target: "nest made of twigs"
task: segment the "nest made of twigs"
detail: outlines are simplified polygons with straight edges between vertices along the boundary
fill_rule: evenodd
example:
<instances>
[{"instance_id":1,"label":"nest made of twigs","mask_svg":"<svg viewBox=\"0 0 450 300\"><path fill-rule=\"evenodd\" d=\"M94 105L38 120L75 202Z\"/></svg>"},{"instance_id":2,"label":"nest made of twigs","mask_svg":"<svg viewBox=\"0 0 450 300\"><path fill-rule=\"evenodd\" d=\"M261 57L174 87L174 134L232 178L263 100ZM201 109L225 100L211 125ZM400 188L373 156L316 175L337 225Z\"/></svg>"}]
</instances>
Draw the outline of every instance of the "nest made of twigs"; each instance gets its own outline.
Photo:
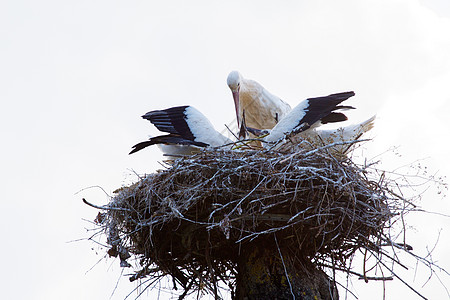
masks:
<instances>
[{"instance_id":1,"label":"nest made of twigs","mask_svg":"<svg viewBox=\"0 0 450 300\"><path fill-rule=\"evenodd\" d=\"M127 261L131 256L137 259L138 268L130 280L151 276L155 277L170 275L186 289L201 283L188 278L218 278L225 281L236 274L237 259L242 247L266 246L273 243L275 233L281 248L300 261L332 262L345 268L347 261L359 248L376 247L386 227L387 222L393 215L389 207L385 188L378 182L369 180L366 169L353 163L351 159L337 160L325 149L305 150L294 153L284 153L266 150L254 151L209 150L176 161L165 169L149 175L130 186L118 190L104 213L100 214L96 222L105 228L110 248L108 254L121 257L122 266L130 266Z\"/></svg>"}]
</instances>

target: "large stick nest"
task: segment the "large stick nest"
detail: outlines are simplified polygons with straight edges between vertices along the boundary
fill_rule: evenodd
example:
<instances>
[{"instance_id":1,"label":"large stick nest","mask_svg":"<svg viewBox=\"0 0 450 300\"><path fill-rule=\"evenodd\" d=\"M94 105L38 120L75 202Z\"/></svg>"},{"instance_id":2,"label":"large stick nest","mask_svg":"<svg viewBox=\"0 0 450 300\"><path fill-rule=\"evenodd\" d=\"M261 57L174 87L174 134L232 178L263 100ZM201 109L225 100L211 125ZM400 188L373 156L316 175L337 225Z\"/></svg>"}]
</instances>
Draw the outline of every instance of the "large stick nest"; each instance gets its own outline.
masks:
<instances>
[{"instance_id":1,"label":"large stick nest","mask_svg":"<svg viewBox=\"0 0 450 300\"><path fill-rule=\"evenodd\" d=\"M389 208L386 190L377 182L369 180L366 169L353 163L351 159L337 160L323 148L310 151L305 150L294 153L283 153L269 150L249 151L216 150L204 151L194 156L177 160L165 169L149 175L132 185L116 191L105 213L101 214L97 221L104 227L111 247L108 253L113 256L119 255L124 266L128 265L127 260L131 255L137 258L137 269L130 281L148 276L155 278L168 274L186 289L204 286L212 278L226 281L235 276L238 256L242 248L273 245L274 235L284 253L301 261L329 262L345 268L348 260L359 248L376 247L393 214Z\"/></svg>"}]
</instances>

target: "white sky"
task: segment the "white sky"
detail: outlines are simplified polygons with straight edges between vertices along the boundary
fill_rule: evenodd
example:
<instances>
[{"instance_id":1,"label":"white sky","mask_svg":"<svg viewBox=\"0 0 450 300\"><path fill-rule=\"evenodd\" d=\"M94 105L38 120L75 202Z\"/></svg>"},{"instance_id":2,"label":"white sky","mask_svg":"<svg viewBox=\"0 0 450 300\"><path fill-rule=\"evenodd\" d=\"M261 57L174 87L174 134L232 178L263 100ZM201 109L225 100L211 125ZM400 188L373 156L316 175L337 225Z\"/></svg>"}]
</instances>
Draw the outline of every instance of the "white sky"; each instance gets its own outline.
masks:
<instances>
[{"instance_id":1,"label":"white sky","mask_svg":"<svg viewBox=\"0 0 450 300\"><path fill-rule=\"evenodd\" d=\"M350 90L358 94L348 103L359 108L349 116L356 122L377 114L374 141L366 146L367 155L372 157L393 146L398 146L402 157L386 158L384 167L388 169L420 159L431 171L450 177L450 161L447 156L450 124L450 1L420 0L212 1L42 1L6 0L0 2L0 42L1 156L2 216L0 220L2 269L0 299L108 299L120 277L119 262L111 259L102 261L88 272L105 253L90 242L67 242L89 236L84 228L91 226L84 219L93 220L98 212L81 203L82 196L97 204L105 204L108 198L97 188L74 194L83 188L99 185L109 193L134 179L131 169L139 173L152 172L162 157L156 147L128 156L131 146L157 132L140 116L148 111L177 105L190 104L201 110L220 130L235 118L231 94L226 84L226 77L231 70L238 69L245 77L257 80L270 91L293 105L305 98ZM432 257L443 267L450 271L450 218L433 215L411 214L409 240L420 256L433 247L440 230L440 241ZM415 264L413 260L407 264L412 268L405 276L409 282L430 299L445 299L449 295L435 277L422 288L428 277L426 267L414 272ZM430 192L420 202L425 209L450 215L449 200ZM355 279L353 291L362 299L383 299L381 283L362 284ZM387 299L419 299L397 280L386 285ZM122 299L136 286L123 277L112 299ZM450 289L449 276L440 273L445 285Z\"/></svg>"}]
</instances>

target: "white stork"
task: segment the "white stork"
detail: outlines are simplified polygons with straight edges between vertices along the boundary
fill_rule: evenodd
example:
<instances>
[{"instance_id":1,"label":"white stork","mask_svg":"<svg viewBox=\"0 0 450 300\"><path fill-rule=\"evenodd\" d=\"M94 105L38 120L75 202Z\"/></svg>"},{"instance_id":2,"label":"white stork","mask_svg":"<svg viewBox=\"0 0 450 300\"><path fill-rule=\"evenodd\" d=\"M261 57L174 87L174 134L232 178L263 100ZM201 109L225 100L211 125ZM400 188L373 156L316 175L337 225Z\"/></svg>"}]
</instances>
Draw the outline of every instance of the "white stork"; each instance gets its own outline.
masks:
<instances>
[{"instance_id":1,"label":"white stork","mask_svg":"<svg viewBox=\"0 0 450 300\"><path fill-rule=\"evenodd\" d=\"M232 141L215 130L213 126L207 118L200 112L192 106L179 106L161 110L150 111L141 117L148 120L158 129L169 134L153 137L146 141L134 145L132 150L129 154L136 152L151 145L158 145L164 154L168 156L190 155L205 147L217 147L232 143Z\"/></svg>"},{"instance_id":2,"label":"white stork","mask_svg":"<svg viewBox=\"0 0 450 300\"><path fill-rule=\"evenodd\" d=\"M308 145L301 143L303 147L307 146L318 147L341 142L354 141L360 138L361 135L373 128L375 116L361 123L330 130L325 130L316 128L323 124L344 121L348 119L343 113L334 111L345 109L352 109L354 107L338 105L342 102L353 96L355 92L344 92L322 97L310 98L303 101L299 104L271 130L258 130L246 127L253 135L267 135L262 139L266 142L273 143L288 137L291 142L295 145L306 139ZM347 145L337 145L333 147L332 153L338 155L344 155L348 152L352 145Z\"/></svg>"},{"instance_id":3,"label":"white stork","mask_svg":"<svg viewBox=\"0 0 450 300\"><path fill-rule=\"evenodd\" d=\"M284 138L288 135L295 135L302 132L307 132L323 124L345 121L347 118L343 113L334 111L346 109L352 109L354 107L338 105L342 102L355 95L353 91L348 92L338 93L326 96L306 99L296 106L287 116L280 120L276 126L270 131L269 135L263 139L267 142L275 142Z\"/></svg>"},{"instance_id":4,"label":"white stork","mask_svg":"<svg viewBox=\"0 0 450 300\"><path fill-rule=\"evenodd\" d=\"M228 76L227 83L232 92L235 106L238 128L242 129L242 126L246 126L257 129L271 129L283 118L291 111L290 105L286 103L276 96L267 91L264 87L254 80L246 79L237 71L232 71ZM241 129L240 134L242 138L243 133Z\"/></svg>"}]
</instances>

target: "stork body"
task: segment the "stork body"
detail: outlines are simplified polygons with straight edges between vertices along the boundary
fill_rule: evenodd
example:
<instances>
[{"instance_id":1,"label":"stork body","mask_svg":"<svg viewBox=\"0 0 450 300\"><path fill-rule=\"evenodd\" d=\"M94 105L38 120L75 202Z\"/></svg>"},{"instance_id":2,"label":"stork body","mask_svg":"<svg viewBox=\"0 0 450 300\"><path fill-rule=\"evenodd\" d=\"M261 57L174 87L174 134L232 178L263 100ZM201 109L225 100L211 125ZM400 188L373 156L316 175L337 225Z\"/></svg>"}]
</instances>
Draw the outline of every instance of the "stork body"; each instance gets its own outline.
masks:
<instances>
[{"instance_id":1,"label":"stork body","mask_svg":"<svg viewBox=\"0 0 450 300\"><path fill-rule=\"evenodd\" d=\"M355 95L354 92L343 92L322 97L310 98L303 101L299 104L287 115L282 119L277 124L264 139L267 142L276 142L287 137L295 138L296 135L300 134L305 135L315 128L323 124L339 122L347 120L347 117L341 112L335 112L339 110L352 109L354 107L338 105L342 102Z\"/></svg>"},{"instance_id":2,"label":"stork body","mask_svg":"<svg viewBox=\"0 0 450 300\"><path fill-rule=\"evenodd\" d=\"M267 91L264 87L254 80L246 79L237 71L232 71L228 76L227 83L232 92L235 106L238 127L241 127L244 121L246 126L258 129L271 129L283 118L291 111L291 106L276 96Z\"/></svg>"},{"instance_id":3,"label":"stork body","mask_svg":"<svg viewBox=\"0 0 450 300\"><path fill-rule=\"evenodd\" d=\"M318 127L323 124L344 121L348 118L341 112L335 112L339 110L351 109L354 107L341 105L339 104L355 94L352 92L344 92L323 97L311 98L305 100L298 105L283 119L271 130L257 130L253 128L247 128L251 133L258 136L265 135L263 139L269 146L284 139L288 139L288 142L279 144L276 148L286 150L290 148L314 148L334 144L338 144L330 148L330 152L337 157L343 157L349 152L353 145L344 143L358 140L361 136L373 128L375 119L374 116L360 123L329 130Z\"/></svg>"},{"instance_id":4,"label":"stork body","mask_svg":"<svg viewBox=\"0 0 450 300\"><path fill-rule=\"evenodd\" d=\"M151 145L158 145L164 154L168 156L189 155L199 151L201 148L210 147L217 147L232 143L232 141L215 130L214 126L211 123L204 115L192 106L180 106L162 110L157 110L149 112L141 117L148 120L159 130L168 134L150 138L149 140L134 145L131 154L141 150Z\"/></svg>"}]
</instances>

